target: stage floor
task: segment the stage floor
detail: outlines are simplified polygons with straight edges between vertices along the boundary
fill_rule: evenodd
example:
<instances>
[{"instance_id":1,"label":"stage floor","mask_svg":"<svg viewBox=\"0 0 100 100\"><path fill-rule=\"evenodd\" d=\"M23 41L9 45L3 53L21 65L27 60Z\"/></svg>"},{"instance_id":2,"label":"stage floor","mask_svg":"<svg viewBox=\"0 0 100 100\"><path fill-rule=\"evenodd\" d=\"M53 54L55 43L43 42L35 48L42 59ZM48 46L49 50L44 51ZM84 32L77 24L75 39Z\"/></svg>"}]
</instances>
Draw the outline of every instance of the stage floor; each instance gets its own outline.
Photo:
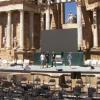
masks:
<instances>
[{"instance_id":1,"label":"stage floor","mask_svg":"<svg viewBox=\"0 0 100 100\"><path fill-rule=\"evenodd\" d=\"M82 66L72 66L58 65L55 67L56 66L51 67L50 64L48 67L44 66L44 67L41 65L31 65L24 67L26 66L18 65L13 66L7 65L3 65L1 66L0 67L0 71L14 71L29 72L38 72L53 73L68 73L75 72L88 73L92 74L90 73L94 74L92 73L96 74L94 73L99 74L100 74L100 67L92 67L91 69L91 66L86 67Z\"/></svg>"}]
</instances>

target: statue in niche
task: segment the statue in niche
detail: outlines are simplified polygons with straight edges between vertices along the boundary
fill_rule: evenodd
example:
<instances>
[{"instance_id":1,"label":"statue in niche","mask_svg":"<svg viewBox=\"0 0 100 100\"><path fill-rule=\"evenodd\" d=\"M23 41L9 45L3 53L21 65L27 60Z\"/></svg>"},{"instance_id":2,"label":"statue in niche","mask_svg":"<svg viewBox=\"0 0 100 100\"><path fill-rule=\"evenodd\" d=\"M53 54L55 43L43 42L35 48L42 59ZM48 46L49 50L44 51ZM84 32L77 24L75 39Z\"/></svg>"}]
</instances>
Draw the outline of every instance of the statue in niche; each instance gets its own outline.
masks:
<instances>
[{"instance_id":1,"label":"statue in niche","mask_svg":"<svg viewBox=\"0 0 100 100\"><path fill-rule=\"evenodd\" d=\"M6 37L4 35L3 40L3 47L6 48Z\"/></svg>"},{"instance_id":2,"label":"statue in niche","mask_svg":"<svg viewBox=\"0 0 100 100\"><path fill-rule=\"evenodd\" d=\"M17 46L17 40L16 35L13 39L13 47L16 48Z\"/></svg>"},{"instance_id":3,"label":"statue in niche","mask_svg":"<svg viewBox=\"0 0 100 100\"><path fill-rule=\"evenodd\" d=\"M67 23L77 23L77 18L75 14L74 16L71 12L68 14Z\"/></svg>"}]
</instances>

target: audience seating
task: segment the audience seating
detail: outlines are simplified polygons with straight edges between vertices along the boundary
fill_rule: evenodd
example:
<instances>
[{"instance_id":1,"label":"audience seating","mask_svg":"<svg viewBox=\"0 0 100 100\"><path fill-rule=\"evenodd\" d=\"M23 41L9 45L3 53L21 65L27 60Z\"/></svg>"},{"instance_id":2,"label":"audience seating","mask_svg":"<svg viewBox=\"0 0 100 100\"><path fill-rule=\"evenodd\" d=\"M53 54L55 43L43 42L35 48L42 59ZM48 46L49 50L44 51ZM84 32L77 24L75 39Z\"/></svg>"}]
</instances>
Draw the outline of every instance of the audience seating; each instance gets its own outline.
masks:
<instances>
[{"instance_id":1,"label":"audience seating","mask_svg":"<svg viewBox=\"0 0 100 100\"><path fill-rule=\"evenodd\" d=\"M96 92L97 94L100 93L100 77L97 77L96 88Z\"/></svg>"},{"instance_id":2,"label":"audience seating","mask_svg":"<svg viewBox=\"0 0 100 100\"><path fill-rule=\"evenodd\" d=\"M71 93L72 91L72 80L71 79L67 79L65 82L67 86L67 92ZM68 89L69 89L69 90L68 91Z\"/></svg>"},{"instance_id":3,"label":"audience seating","mask_svg":"<svg viewBox=\"0 0 100 100\"><path fill-rule=\"evenodd\" d=\"M41 80L38 76L32 81L34 81L33 84L35 88L37 88L41 86Z\"/></svg>"},{"instance_id":4,"label":"audience seating","mask_svg":"<svg viewBox=\"0 0 100 100\"><path fill-rule=\"evenodd\" d=\"M55 90L56 86L56 80L52 78L51 78L48 83L48 84L50 88L50 90Z\"/></svg>"},{"instance_id":5,"label":"audience seating","mask_svg":"<svg viewBox=\"0 0 100 100\"><path fill-rule=\"evenodd\" d=\"M81 93L81 87L78 85L76 85L73 89L73 93L75 97L76 95L76 100L80 100L78 98L80 97Z\"/></svg>"}]
</instances>

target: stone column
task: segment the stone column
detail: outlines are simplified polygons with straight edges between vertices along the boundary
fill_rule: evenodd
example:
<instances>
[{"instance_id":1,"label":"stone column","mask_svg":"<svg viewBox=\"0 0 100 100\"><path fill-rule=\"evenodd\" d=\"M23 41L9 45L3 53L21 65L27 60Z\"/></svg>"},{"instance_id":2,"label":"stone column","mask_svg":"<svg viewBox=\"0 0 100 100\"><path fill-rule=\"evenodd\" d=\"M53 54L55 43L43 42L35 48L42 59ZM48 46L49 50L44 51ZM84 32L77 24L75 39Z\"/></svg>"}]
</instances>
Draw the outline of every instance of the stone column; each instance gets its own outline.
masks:
<instances>
[{"instance_id":1,"label":"stone column","mask_svg":"<svg viewBox=\"0 0 100 100\"><path fill-rule=\"evenodd\" d=\"M98 37L97 24L97 11L98 10L94 9L93 14L93 27L92 25L93 33L93 48L99 47L98 46Z\"/></svg>"},{"instance_id":2,"label":"stone column","mask_svg":"<svg viewBox=\"0 0 100 100\"><path fill-rule=\"evenodd\" d=\"M61 7L61 3L58 3L57 6L58 12L58 16L57 14L58 18L58 29L62 27L61 24L61 12L62 14Z\"/></svg>"},{"instance_id":3,"label":"stone column","mask_svg":"<svg viewBox=\"0 0 100 100\"><path fill-rule=\"evenodd\" d=\"M7 18L7 32L6 41L6 45L8 49L11 48L11 12L9 10Z\"/></svg>"},{"instance_id":4,"label":"stone column","mask_svg":"<svg viewBox=\"0 0 100 100\"><path fill-rule=\"evenodd\" d=\"M24 49L24 11L22 9L20 12L20 36L19 34L20 38L19 36L20 40L19 38L19 44L20 48L18 49Z\"/></svg>"},{"instance_id":5,"label":"stone column","mask_svg":"<svg viewBox=\"0 0 100 100\"><path fill-rule=\"evenodd\" d=\"M44 29L44 13L41 13L41 31L45 30Z\"/></svg>"},{"instance_id":6,"label":"stone column","mask_svg":"<svg viewBox=\"0 0 100 100\"><path fill-rule=\"evenodd\" d=\"M81 4L79 2L77 5L77 20L78 32L78 51L82 45L82 37L83 39L82 32L82 17Z\"/></svg>"},{"instance_id":7,"label":"stone column","mask_svg":"<svg viewBox=\"0 0 100 100\"><path fill-rule=\"evenodd\" d=\"M50 30L50 0L47 0L47 4L46 17L46 30Z\"/></svg>"},{"instance_id":8,"label":"stone column","mask_svg":"<svg viewBox=\"0 0 100 100\"><path fill-rule=\"evenodd\" d=\"M1 30L0 35L0 48L2 48L2 41L3 43L2 38L3 40L2 33L2 26L0 26L0 32Z\"/></svg>"},{"instance_id":9,"label":"stone column","mask_svg":"<svg viewBox=\"0 0 100 100\"><path fill-rule=\"evenodd\" d=\"M61 24L64 24L65 20L64 22L65 18L64 19L65 15L64 17L65 13L65 8L64 3L61 3Z\"/></svg>"},{"instance_id":10,"label":"stone column","mask_svg":"<svg viewBox=\"0 0 100 100\"><path fill-rule=\"evenodd\" d=\"M33 50L34 46L34 24L33 26L34 20L34 13L32 12L30 12L30 46Z\"/></svg>"},{"instance_id":11,"label":"stone column","mask_svg":"<svg viewBox=\"0 0 100 100\"><path fill-rule=\"evenodd\" d=\"M46 11L46 30L50 30L50 10L49 5Z\"/></svg>"}]
</instances>

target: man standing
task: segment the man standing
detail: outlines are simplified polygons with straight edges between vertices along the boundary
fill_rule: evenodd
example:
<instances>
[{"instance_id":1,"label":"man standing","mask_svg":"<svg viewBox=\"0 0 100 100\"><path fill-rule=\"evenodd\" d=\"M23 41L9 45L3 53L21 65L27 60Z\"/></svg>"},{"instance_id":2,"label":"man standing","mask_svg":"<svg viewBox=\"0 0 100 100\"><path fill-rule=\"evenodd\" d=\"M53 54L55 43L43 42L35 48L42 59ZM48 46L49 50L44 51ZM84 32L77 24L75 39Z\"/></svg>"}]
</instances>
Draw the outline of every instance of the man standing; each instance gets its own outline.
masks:
<instances>
[{"instance_id":1,"label":"man standing","mask_svg":"<svg viewBox=\"0 0 100 100\"><path fill-rule=\"evenodd\" d=\"M53 51L52 53L51 60L51 67L53 67L54 63L56 68L56 63L55 59L56 55Z\"/></svg>"},{"instance_id":2,"label":"man standing","mask_svg":"<svg viewBox=\"0 0 100 100\"><path fill-rule=\"evenodd\" d=\"M45 61L45 56L44 51L42 54L41 52L40 58L41 64L43 67L44 69Z\"/></svg>"},{"instance_id":3,"label":"man standing","mask_svg":"<svg viewBox=\"0 0 100 100\"><path fill-rule=\"evenodd\" d=\"M71 67L72 61L72 54L70 52L67 57L69 67L70 65Z\"/></svg>"},{"instance_id":4,"label":"man standing","mask_svg":"<svg viewBox=\"0 0 100 100\"><path fill-rule=\"evenodd\" d=\"M45 56L46 60L46 67L48 67L49 61L49 52L46 52Z\"/></svg>"}]
</instances>

